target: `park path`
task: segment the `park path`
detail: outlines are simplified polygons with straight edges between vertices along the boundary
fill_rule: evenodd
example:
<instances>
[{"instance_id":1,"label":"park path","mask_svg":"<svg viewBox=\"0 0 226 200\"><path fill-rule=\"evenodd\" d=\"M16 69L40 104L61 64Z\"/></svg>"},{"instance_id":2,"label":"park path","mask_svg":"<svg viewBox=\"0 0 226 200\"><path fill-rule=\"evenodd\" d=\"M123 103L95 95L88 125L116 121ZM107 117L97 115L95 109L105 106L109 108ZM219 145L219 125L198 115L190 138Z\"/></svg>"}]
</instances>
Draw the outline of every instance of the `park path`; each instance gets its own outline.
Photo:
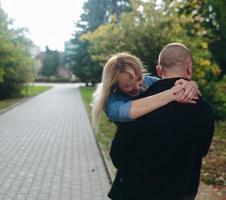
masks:
<instances>
[{"instance_id":1,"label":"park path","mask_svg":"<svg viewBox=\"0 0 226 200\"><path fill-rule=\"evenodd\" d=\"M107 200L106 195L110 187L108 178L93 134L91 130L89 121L78 89L76 84L58 84L53 88L31 99L0 115L0 200Z\"/></svg>"}]
</instances>

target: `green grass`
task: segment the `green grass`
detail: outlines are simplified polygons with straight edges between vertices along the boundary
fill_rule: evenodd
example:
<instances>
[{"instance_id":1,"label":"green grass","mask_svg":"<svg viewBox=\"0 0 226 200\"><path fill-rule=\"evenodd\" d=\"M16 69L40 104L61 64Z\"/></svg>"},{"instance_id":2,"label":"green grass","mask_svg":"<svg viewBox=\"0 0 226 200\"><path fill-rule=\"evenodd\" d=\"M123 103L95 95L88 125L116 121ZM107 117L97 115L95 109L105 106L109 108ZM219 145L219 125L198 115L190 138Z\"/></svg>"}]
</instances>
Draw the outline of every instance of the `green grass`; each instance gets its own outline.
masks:
<instances>
[{"instance_id":1,"label":"green grass","mask_svg":"<svg viewBox=\"0 0 226 200\"><path fill-rule=\"evenodd\" d=\"M19 98L15 98L11 99L0 100L0 110L8 107L14 104L24 98L21 98L23 97Z\"/></svg>"},{"instance_id":2,"label":"green grass","mask_svg":"<svg viewBox=\"0 0 226 200\"><path fill-rule=\"evenodd\" d=\"M25 86L22 91L22 95L25 96L34 96L39 94L53 87L49 86L42 86L28 85L30 86Z\"/></svg>"},{"instance_id":3,"label":"green grass","mask_svg":"<svg viewBox=\"0 0 226 200\"><path fill-rule=\"evenodd\" d=\"M114 134L116 130L116 126L111 122L108 119L104 113L102 113L101 118L100 124L99 131L96 135L97 140L99 143L103 151L107 154L108 154L110 148L110 144ZM80 87L80 91L84 102L87 110L88 111L88 115L91 121L91 108L90 104L92 96L93 91L94 93L94 88L92 87Z\"/></svg>"},{"instance_id":4,"label":"green grass","mask_svg":"<svg viewBox=\"0 0 226 200\"><path fill-rule=\"evenodd\" d=\"M12 98L8 99L0 100L0 110L3 109L4 109L16 103L26 97L33 96L37 95L51 88L52 87L46 86L39 86L29 85L31 86L27 86L23 88L22 92L22 96L20 97Z\"/></svg>"},{"instance_id":5,"label":"green grass","mask_svg":"<svg viewBox=\"0 0 226 200\"><path fill-rule=\"evenodd\" d=\"M85 106L88 112L87 112L90 119L91 119L91 107L90 105L92 97L92 93L94 92L94 87L80 87L80 91L82 96L82 98L85 104Z\"/></svg>"},{"instance_id":6,"label":"green grass","mask_svg":"<svg viewBox=\"0 0 226 200\"><path fill-rule=\"evenodd\" d=\"M220 120L222 121L217 121L215 124L215 137L219 139L226 139L226 121L224 120Z\"/></svg>"},{"instance_id":7,"label":"green grass","mask_svg":"<svg viewBox=\"0 0 226 200\"><path fill-rule=\"evenodd\" d=\"M210 150L208 154L203 161L201 178L206 184L221 185L226 184L226 120L221 121L216 121L215 125L215 129L214 138ZM97 134L96 137L98 141L101 145L103 151L108 152L110 148L110 143L113 136L116 130L115 125L108 120L105 114L102 114L101 119L100 126L100 130ZM81 86L80 90L88 112L89 118L90 116L91 106L89 106L94 88L88 87L90 88L82 87Z\"/></svg>"}]
</instances>

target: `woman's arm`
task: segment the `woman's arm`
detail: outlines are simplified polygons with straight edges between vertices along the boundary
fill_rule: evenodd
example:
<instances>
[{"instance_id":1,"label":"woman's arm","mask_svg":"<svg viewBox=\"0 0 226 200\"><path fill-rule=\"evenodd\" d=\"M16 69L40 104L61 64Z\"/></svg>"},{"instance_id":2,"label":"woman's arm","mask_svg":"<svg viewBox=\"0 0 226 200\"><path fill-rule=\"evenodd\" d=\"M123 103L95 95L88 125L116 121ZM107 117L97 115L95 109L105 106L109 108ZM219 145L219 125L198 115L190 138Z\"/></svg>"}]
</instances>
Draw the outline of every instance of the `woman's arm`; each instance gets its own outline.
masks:
<instances>
[{"instance_id":1,"label":"woman's arm","mask_svg":"<svg viewBox=\"0 0 226 200\"><path fill-rule=\"evenodd\" d=\"M142 116L156 109L165 105L170 102L175 100L180 97L181 99L181 95L183 92L183 88L181 85L177 85L168 90L165 91L151 96L135 100L130 100L127 96L127 98L121 95L113 95L115 94L110 95L105 108L105 112L109 119L115 122L127 122L132 121L137 118ZM182 91L181 93L179 92Z\"/></svg>"},{"instance_id":2,"label":"woman's arm","mask_svg":"<svg viewBox=\"0 0 226 200\"><path fill-rule=\"evenodd\" d=\"M132 102L130 97L126 95L120 94L115 94L113 93L109 95L109 96L104 110L107 116L111 121L116 122L128 122L133 121L133 120L130 115L130 111L131 105ZM146 90L147 89L155 82L161 79L151 76L144 76L143 79L143 84L142 89Z\"/></svg>"},{"instance_id":3,"label":"woman's arm","mask_svg":"<svg viewBox=\"0 0 226 200\"><path fill-rule=\"evenodd\" d=\"M140 117L161 107L171 102L172 101L176 100L176 99L175 93L178 93L180 88L175 86L175 91L174 89L170 89L160 93L150 96L146 97L131 101L130 114L131 119L135 119Z\"/></svg>"},{"instance_id":4,"label":"woman's arm","mask_svg":"<svg viewBox=\"0 0 226 200\"><path fill-rule=\"evenodd\" d=\"M188 81L183 79L179 79L175 84L175 86L170 89L160 93L150 96L132 101L131 104L130 111L130 115L131 119L135 119L140 117L161 107L173 101L175 101L179 103L196 103L196 100L198 100L200 93L198 86L195 81Z\"/></svg>"},{"instance_id":5,"label":"woman's arm","mask_svg":"<svg viewBox=\"0 0 226 200\"><path fill-rule=\"evenodd\" d=\"M116 122L126 122L133 121L133 120L130 116L131 100L128 98L121 96L123 95L118 95L110 94L107 103L104 110L107 116L111 121Z\"/></svg>"},{"instance_id":6,"label":"woman's arm","mask_svg":"<svg viewBox=\"0 0 226 200\"><path fill-rule=\"evenodd\" d=\"M124 98L120 95L113 95L115 94L110 95L105 108L105 112L109 119L115 122L127 122L132 121L135 119L155 110L173 101L176 101L180 103L195 103L198 97L199 90L197 84L193 81L189 81L184 80L176 82L175 86L170 89L160 93L147 97L135 100L131 100L128 98Z\"/></svg>"}]
</instances>

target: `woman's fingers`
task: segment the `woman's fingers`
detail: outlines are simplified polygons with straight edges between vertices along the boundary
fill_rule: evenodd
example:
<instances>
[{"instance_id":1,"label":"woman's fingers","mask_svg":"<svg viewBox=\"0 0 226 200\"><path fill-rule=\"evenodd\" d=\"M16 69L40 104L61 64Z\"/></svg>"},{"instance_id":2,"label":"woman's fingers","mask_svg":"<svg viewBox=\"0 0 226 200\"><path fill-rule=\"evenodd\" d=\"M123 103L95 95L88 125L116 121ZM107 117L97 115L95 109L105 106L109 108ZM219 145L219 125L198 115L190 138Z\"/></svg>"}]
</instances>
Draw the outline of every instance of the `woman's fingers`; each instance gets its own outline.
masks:
<instances>
[{"instance_id":1,"label":"woman's fingers","mask_svg":"<svg viewBox=\"0 0 226 200\"><path fill-rule=\"evenodd\" d=\"M198 102L193 100L188 102L188 103L192 104L196 104Z\"/></svg>"},{"instance_id":2,"label":"woman's fingers","mask_svg":"<svg viewBox=\"0 0 226 200\"><path fill-rule=\"evenodd\" d=\"M187 95L187 91L188 93L191 88L192 88L196 90L198 95L201 96L202 96L202 95L196 82L194 81L189 81L184 79L180 79L176 81L175 84L176 85L180 85L185 88L186 94L184 95Z\"/></svg>"},{"instance_id":3,"label":"woman's fingers","mask_svg":"<svg viewBox=\"0 0 226 200\"><path fill-rule=\"evenodd\" d=\"M192 103L190 102L194 103L193 102L198 100L199 98L199 96L197 94L195 89L191 89L190 92L186 93L186 91L184 91L182 96L181 97L179 101L182 103Z\"/></svg>"},{"instance_id":4,"label":"woman's fingers","mask_svg":"<svg viewBox=\"0 0 226 200\"><path fill-rule=\"evenodd\" d=\"M186 103L190 103L192 101L196 101L200 98L199 97L194 91L194 93L190 93L186 96L183 96L181 100L182 102Z\"/></svg>"},{"instance_id":5,"label":"woman's fingers","mask_svg":"<svg viewBox=\"0 0 226 200\"><path fill-rule=\"evenodd\" d=\"M175 97L176 97L175 101L179 103L182 103L181 99L183 95L183 94L178 93Z\"/></svg>"},{"instance_id":6,"label":"woman's fingers","mask_svg":"<svg viewBox=\"0 0 226 200\"><path fill-rule=\"evenodd\" d=\"M185 87L185 90L184 95L181 100L183 103L187 103L193 100L195 96L196 100L197 98L197 94L201 93L200 92L197 84L195 83L197 82L192 81L188 81Z\"/></svg>"},{"instance_id":7,"label":"woman's fingers","mask_svg":"<svg viewBox=\"0 0 226 200\"><path fill-rule=\"evenodd\" d=\"M200 90L198 88L197 94L200 96L202 96L202 94Z\"/></svg>"},{"instance_id":8,"label":"woman's fingers","mask_svg":"<svg viewBox=\"0 0 226 200\"><path fill-rule=\"evenodd\" d=\"M176 81L175 84L176 85L183 85L187 83L188 81L184 79L180 79Z\"/></svg>"},{"instance_id":9,"label":"woman's fingers","mask_svg":"<svg viewBox=\"0 0 226 200\"><path fill-rule=\"evenodd\" d=\"M196 102L199 98L199 96L194 96L192 100L196 100Z\"/></svg>"},{"instance_id":10,"label":"woman's fingers","mask_svg":"<svg viewBox=\"0 0 226 200\"><path fill-rule=\"evenodd\" d=\"M180 103L190 103L195 104L201 95L201 93L196 82L192 81L188 81L183 79L180 79L176 81L174 87L172 88L174 92L174 95L176 95L176 101Z\"/></svg>"},{"instance_id":11,"label":"woman's fingers","mask_svg":"<svg viewBox=\"0 0 226 200\"><path fill-rule=\"evenodd\" d=\"M176 95L182 91L183 91L183 87L180 85L176 85L172 87L171 90L172 90L174 95Z\"/></svg>"}]
</instances>

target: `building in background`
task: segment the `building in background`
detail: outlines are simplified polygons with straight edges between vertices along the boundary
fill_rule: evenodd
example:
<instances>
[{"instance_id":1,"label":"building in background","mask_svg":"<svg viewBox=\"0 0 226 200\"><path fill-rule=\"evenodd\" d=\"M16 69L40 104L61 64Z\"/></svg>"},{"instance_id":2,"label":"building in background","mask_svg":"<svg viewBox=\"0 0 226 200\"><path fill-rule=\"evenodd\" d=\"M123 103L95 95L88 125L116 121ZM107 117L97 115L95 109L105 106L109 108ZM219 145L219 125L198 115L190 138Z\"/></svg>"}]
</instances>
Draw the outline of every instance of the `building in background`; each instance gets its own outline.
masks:
<instances>
[{"instance_id":1,"label":"building in background","mask_svg":"<svg viewBox=\"0 0 226 200\"><path fill-rule=\"evenodd\" d=\"M73 45L72 40L69 40L65 42L64 45L64 65L66 69L66 71L68 71L73 74L73 77L74 80L77 80L77 78L72 72L71 68L70 70L70 65L72 61L71 58L71 57L74 53L77 47L78 46L74 44Z\"/></svg>"},{"instance_id":2,"label":"building in background","mask_svg":"<svg viewBox=\"0 0 226 200\"><path fill-rule=\"evenodd\" d=\"M30 49L30 53L32 57L34 60L34 65L35 73L37 76L42 66L42 55L41 48L38 46L33 44Z\"/></svg>"}]
</instances>

